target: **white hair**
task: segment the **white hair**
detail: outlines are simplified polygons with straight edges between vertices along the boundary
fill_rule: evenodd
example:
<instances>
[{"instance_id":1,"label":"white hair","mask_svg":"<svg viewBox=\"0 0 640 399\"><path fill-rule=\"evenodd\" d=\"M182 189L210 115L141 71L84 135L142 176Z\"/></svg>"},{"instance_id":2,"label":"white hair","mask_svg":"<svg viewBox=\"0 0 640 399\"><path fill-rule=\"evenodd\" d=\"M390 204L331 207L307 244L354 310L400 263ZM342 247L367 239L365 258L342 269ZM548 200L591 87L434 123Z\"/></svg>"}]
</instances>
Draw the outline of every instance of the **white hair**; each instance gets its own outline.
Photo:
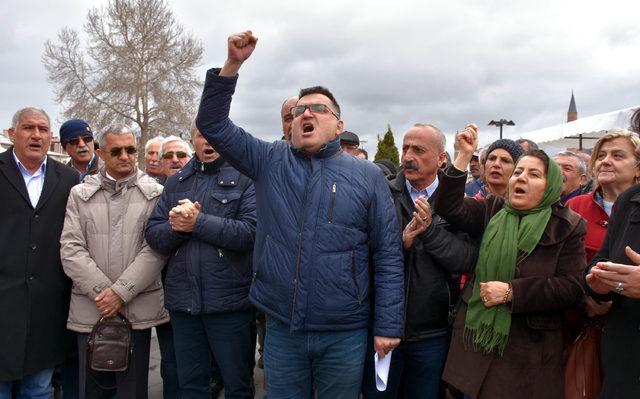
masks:
<instances>
[{"instance_id":1,"label":"white hair","mask_svg":"<svg viewBox=\"0 0 640 399\"><path fill-rule=\"evenodd\" d=\"M165 139L161 136L157 136L155 137L150 139L146 142L145 147L145 153L147 153L152 145L156 143L160 143L161 144L161 146Z\"/></svg>"},{"instance_id":2,"label":"white hair","mask_svg":"<svg viewBox=\"0 0 640 399\"><path fill-rule=\"evenodd\" d=\"M20 121L21 117L26 114L35 113L39 113L46 117L50 126L50 119L47 113L42 109L34 107L26 107L18 110L13 116L11 125L13 130L16 130Z\"/></svg>"},{"instance_id":3,"label":"white hair","mask_svg":"<svg viewBox=\"0 0 640 399\"><path fill-rule=\"evenodd\" d=\"M192 156L192 152L191 148L187 142L183 139L177 136L173 135L166 137L163 142L160 149L160 158L164 154L165 146L169 143L173 142L177 142L182 143L185 148L187 153L190 157Z\"/></svg>"}]
</instances>

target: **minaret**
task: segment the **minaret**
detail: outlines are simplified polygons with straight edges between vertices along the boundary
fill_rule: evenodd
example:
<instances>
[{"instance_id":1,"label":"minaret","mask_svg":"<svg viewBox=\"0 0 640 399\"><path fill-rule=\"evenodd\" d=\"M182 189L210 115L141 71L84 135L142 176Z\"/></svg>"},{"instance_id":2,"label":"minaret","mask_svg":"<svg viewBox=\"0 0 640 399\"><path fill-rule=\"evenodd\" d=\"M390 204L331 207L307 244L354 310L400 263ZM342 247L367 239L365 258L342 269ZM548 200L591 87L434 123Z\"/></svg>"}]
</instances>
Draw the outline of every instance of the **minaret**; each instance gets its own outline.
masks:
<instances>
[{"instance_id":1,"label":"minaret","mask_svg":"<svg viewBox=\"0 0 640 399\"><path fill-rule=\"evenodd\" d=\"M567 114L567 122L575 121L578 117L577 110L575 102L573 90L572 91L571 98L569 108Z\"/></svg>"}]
</instances>

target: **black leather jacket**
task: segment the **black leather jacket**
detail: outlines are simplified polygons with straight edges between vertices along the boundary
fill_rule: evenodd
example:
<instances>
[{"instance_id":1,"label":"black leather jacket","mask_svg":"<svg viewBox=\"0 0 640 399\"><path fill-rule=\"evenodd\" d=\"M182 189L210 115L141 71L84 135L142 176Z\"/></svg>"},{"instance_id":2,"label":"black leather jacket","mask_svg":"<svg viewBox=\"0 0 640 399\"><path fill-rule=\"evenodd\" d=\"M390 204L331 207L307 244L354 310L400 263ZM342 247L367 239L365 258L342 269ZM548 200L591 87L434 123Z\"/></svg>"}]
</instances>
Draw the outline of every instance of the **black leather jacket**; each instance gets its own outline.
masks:
<instances>
[{"instance_id":1,"label":"black leather jacket","mask_svg":"<svg viewBox=\"0 0 640 399\"><path fill-rule=\"evenodd\" d=\"M428 229L417 239L412 247L404 250L405 284L405 310L404 339L410 341L421 340L447 334L450 327L450 317L459 293L458 275L470 272L474 269L478 253L478 245L465 234L450 232L451 226L434 212L432 222ZM403 229L411 220L415 206L407 189L404 175L401 171L394 179L389 182L398 219ZM430 204L438 194L437 189L428 200Z\"/></svg>"}]
</instances>

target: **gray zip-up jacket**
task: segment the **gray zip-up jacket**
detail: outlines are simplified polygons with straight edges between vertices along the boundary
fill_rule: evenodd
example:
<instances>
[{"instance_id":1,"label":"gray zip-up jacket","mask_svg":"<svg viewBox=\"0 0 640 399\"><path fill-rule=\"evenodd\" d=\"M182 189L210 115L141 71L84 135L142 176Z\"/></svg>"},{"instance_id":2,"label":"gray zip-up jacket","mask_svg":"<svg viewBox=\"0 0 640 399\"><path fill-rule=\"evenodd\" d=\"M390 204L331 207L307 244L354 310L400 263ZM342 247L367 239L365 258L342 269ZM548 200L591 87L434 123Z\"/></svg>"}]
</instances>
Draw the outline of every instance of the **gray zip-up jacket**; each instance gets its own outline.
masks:
<instances>
[{"instance_id":1,"label":"gray zip-up jacket","mask_svg":"<svg viewBox=\"0 0 640 399\"><path fill-rule=\"evenodd\" d=\"M64 226L61 238L61 257L64 270L73 282L67 326L71 331L90 332L92 327L100 317L94 299L104 289L109 287L126 302L121 311L130 321L134 329L146 329L168 321L168 314L163 305L163 293L160 272L167 259L152 250L143 238L147 221L162 191L162 187L153 179L138 171L128 178L117 181L107 179L102 169L98 174L87 176L82 184L73 187L68 200Z\"/></svg>"}]
</instances>

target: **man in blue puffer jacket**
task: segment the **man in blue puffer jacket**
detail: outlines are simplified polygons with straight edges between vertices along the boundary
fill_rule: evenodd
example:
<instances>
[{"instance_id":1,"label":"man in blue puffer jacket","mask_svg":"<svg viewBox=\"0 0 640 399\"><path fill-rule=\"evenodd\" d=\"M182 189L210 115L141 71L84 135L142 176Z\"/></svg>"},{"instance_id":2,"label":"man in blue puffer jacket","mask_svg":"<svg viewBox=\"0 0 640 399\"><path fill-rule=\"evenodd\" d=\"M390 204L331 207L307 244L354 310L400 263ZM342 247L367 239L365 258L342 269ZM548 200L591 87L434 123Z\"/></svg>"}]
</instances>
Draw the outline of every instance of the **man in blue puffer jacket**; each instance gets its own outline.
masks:
<instances>
[{"instance_id":1,"label":"man in blue puffer jacket","mask_svg":"<svg viewBox=\"0 0 640 399\"><path fill-rule=\"evenodd\" d=\"M269 398L295 397L306 398L310 396L312 376L320 398L354 398L358 396L362 375L370 307L368 290L370 277L375 280L374 346L379 356L383 356L399 344L402 335L404 295L401 235L389 189L380 168L341 151L338 135L343 129L339 106L328 89L317 87L301 90L297 105L291 109L293 118L291 143L283 141L267 143L255 138L231 122L228 115L239 68L255 48L257 40L249 31L230 36L228 43L228 58L223 68L208 71L196 124L201 132L229 163L255 181L258 220L250 300L268 315L264 361ZM374 275L369 275L370 256Z\"/></svg>"},{"instance_id":2,"label":"man in blue puffer jacket","mask_svg":"<svg viewBox=\"0 0 640 399\"><path fill-rule=\"evenodd\" d=\"M192 140L196 155L177 173L167 178L163 194L149 220L145 236L150 247L163 254L170 255L165 282L165 307L170 311L180 391L184 398L209 398L210 352L214 354L225 384L225 398L253 398L253 387L251 381L251 369L253 353L253 311L247 298L251 281L251 261L256 222L255 193L252 181L225 162L194 126Z\"/></svg>"}]
</instances>

